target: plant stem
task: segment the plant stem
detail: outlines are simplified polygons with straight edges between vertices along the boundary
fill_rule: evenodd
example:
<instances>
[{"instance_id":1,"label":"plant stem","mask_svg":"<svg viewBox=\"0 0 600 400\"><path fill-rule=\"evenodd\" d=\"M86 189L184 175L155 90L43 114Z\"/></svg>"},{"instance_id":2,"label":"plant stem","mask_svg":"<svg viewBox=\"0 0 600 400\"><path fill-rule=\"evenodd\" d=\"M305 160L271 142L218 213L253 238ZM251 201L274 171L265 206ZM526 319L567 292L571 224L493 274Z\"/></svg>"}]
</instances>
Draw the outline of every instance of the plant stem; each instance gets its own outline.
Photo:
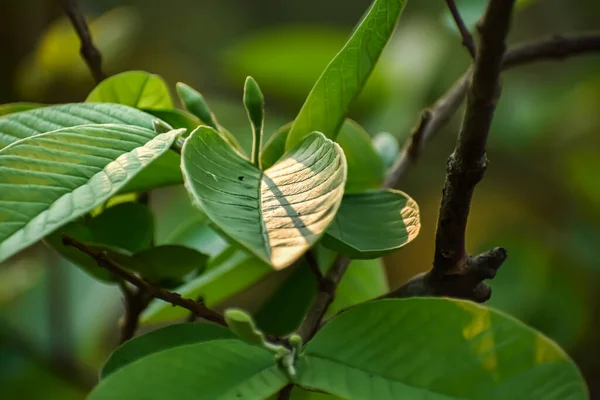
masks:
<instances>
[{"instance_id":1,"label":"plant stem","mask_svg":"<svg viewBox=\"0 0 600 400\"><path fill-rule=\"evenodd\" d=\"M469 30L466 26L459 12L454 0L446 0L446 3L450 11L455 22L462 37L462 42L463 44L469 52L472 58L475 59L476 57L476 46L473 38Z\"/></svg>"},{"instance_id":2,"label":"plant stem","mask_svg":"<svg viewBox=\"0 0 600 400\"><path fill-rule=\"evenodd\" d=\"M76 248L87 254L95 260L99 267L105 268L116 276L137 287L147 295L152 298L160 299L173 305L187 309L199 317L216 323L225 326L226 324L222 315L191 299L184 298L179 294L153 285L126 270L108 256L106 252L101 251L91 248L71 237L63 234L63 243L67 246L71 246Z\"/></svg>"},{"instance_id":3,"label":"plant stem","mask_svg":"<svg viewBox=\"0 0 600 400\"><path fill-rule=\"evenodd\" d=\"M76 0L60 0L65 13L70 20L80 40L81 45L80 50L80 54L85 61L97 84L107 77L106 76L102 69L102 58L101 54L94 44L87 24L85 18L78 5Z\"/></svg>"}]
</instances>

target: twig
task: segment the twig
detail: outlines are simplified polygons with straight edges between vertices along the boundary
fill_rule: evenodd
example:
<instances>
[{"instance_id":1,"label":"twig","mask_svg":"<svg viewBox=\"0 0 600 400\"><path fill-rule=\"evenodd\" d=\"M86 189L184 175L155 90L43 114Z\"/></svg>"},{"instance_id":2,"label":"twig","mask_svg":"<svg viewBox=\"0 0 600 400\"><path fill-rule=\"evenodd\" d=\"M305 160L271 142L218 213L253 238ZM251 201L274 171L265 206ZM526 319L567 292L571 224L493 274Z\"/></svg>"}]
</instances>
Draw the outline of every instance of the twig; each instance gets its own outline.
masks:
<instances>
[{"instance_id":1,"label":"twig","mask_svg":"<svg viewBox=\"0 0 600 400\"><path fill-rule=\"evenodd\" d=\"M557 35L541 40L525 43L515 47L508 52L504 58L503 64L503 68L506 69L526 63L543 60L562 60L574 56L587 53L600 51L600 32L591 32L586 34L566 35Z\"/></svg>"},{"instance_id":2,"label":"twig","mask_svg":"<svg viewBox=\"0 0 600 400\"><path fill-rule=\"evenodd\" d=\"M226 325L225 321L222 315L191 299L184 298L179 294L153 285L124 269L108 256L106 252L101 251L91 248L69 236L63 234L63 241L64 245L74 247L91 256L99 266L105 268L116 276L130 283L145 293L150 297L160 299L173 305L187 309L199 317L216 323L222 325Z\"/></svg>"},{"instance_id":3,"label":"twig","mask_svg":"<svg viewBox=\"0 0 600 400\"><path fill-rule=\"evenodd\" d=\"M311 339L318 329L323 318L328 308L335 298L335 291L348 267L351 261L348 257L339 255L335 260L332 266L324 277L319 282L319 286L317 296L305 318L298 330L298 335L300 335L304 343Z\"/></svg>"},{"instance_id":4,"label":"twig","mask_svg":"<svg viewBox=\"0 0 600 400\"><path fill-rule=\"evenodd\" d=\"M483 178L487 163L485 148L496 104L500 94L500 77L505 49L505 39L508 33L514 0L490 0L480 27L481 43L478 57L476 61L467 96L467 106L455 150L448 160L447 172L438 221L436 237L436 247L434 259L434 271L443 274L462 272L468 261L468 255L465 249L465 235L468 216L472 197L476 184Z\"/></svg>"},{"instance_id":5,"label":"twig","mask_svg":"<svg viewBox=\"0 0 600 400\"><path fill-rule=\"evenodd\" d=\"M433 138L457 111L466 95L469 80L472 73L471 68L457 80L455 84L430 107L421 113L429 112L430 116L429 120L422 124L422 115L418 125L419 129L415 129L408 139L400 155L386 178L385 187L393 187L397 185L401 177L411 165L416 162L426 143ZM595 33L572 35L559 35L518 45L508 51L505 55L502 68L507 69L521 65L544 60L560 60L579 55L600 52L600 31ZM416 139L415 132L420 132Z\"/></svg>"},{"instance_id":6,"label":"twig","mask_svg":"<svg viewBox=\"0 0 600 400\"><path fill-rule=\"evenodd\" d=\"M133 290L129 288L125 282L121 282L120 284L124 299L125 314L121 328L120 344L121 344L133 337L138 327L140 315L147 307L151 299L143 290Z\"/></svg>"},{"instance_id":7,"label":"twig","mask_svg":"<svg viewBox=\"0 0 600 400\"><path fill-rule=\"evenodd\" d=\"M477 58L476 57L476 47L475 42L469 30L466 26L459 12L454 0L445 0L448 7L457 26L462 38L462 44L466 47L470 54L473 59Z\"/></svg>"},{"instance_id":8,"label":"twig","mask_svg":"<svg viewBox=\"0 0 600 400\"><path fill-rule=\"evenodd\" d=\"M70 20L80 40L81 45L80 50L80 54L85 61L97 84L107 77L106 76L102 69L102 59L101 54L94 44L87 24L84 16L79 8L76 0L60 0L64 11Z\"/></svg>"}]
</instances>

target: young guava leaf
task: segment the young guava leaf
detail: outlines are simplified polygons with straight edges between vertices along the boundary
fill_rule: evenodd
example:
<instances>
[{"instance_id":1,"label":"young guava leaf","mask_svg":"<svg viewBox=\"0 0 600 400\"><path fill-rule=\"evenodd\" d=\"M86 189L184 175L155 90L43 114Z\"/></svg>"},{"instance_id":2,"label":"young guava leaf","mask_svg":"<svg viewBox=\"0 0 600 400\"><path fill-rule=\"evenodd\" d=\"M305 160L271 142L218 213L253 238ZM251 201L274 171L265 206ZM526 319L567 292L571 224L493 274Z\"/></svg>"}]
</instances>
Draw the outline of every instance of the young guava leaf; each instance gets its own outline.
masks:
<instances>
[{"instance_id":1,"label":"young guava leaf","mask_svg":"<svg viewBox=\"0 0 600 400\"><path fill-rule=\"evenodd\" d=\"M417 203L403 192L390 189L345 195L334 221L327 230L323 242L326 247L355 259L369 259L381 257L402 247L414 239L417 235L420 229L419 209Z\"/></svg>"},{"instance_id":2,"label":"young guava leaf","mask_svg":"<svg viewBox=\"0 0 600 400\"><path fill-rule=\"evenodd\" d=\"M157 400L172 399L185 400L210 399L268 399L289 383L289 379L276 363L272 353L259 347L249 345L237 339L221 339L175 347L151 354L119 369L102 380L89 396L88 400L115 399L142 400Z\"/></svg>"},{"instance_id":3,"label":"young guava leaf","mask_svg":"<svg viewBox=\"0 0 600 400\"><path fill-rule=\"evenodd\" d=\"M341 148L317 131L304 139L271 168L261 171L241 156L212 128L200 127L186 140L182 154L182 167L186 187L193 201L222 232L277 269L282 269L288 266L319 240L333 219L342 199L346 175L346 162Z\"/></svg>"},{"instance_id":4,"label":"young guava leaf","mask_svg":"<svg viewBox=\"0 0 600 400\"><path fill-rule=\"evenodd\" d=\"M244 88L244 94L243 101L252 127L253 139L251 159L252 163L258 168L261 169L260 153L262 145L262 140L264 125L264 97L257 83L250 75L246 80Z\"/></svg>"},{"instance_id":5,"label":"young guava leaf","mask_svg":"<svg viewBox=\"0 0 600 400\"><path fill-rule=\"evenodd\" d=\"M128 71L107 78L98 84L87 97L86 102L103 103L113 103L125 105L140 109L170 110L173 106L167 85L163 79L157 75L142 71Z\"/></svg>"},{"instance_id":6,"label":"young guava leaf","mask_svg":"<svg viewBox=\"0 0 600 400\"><path fill-rule=\"evenodd\" d=\"M201 297L208 308L214 308L232 296L248 288L272 272L272 267L249 252L235 246L231 246L208 262L206 273L175 289L175 291L185 297L194 299ZM190 312L178 307L173 307L168 303L155 299L141 316L141 323L163 323L187 316Z\"/></svg>"},{"instance_id":7,"label":"young guava leaf","mask_svg":"<svg viewBox=\"0 0 600 400\"><path fill-rule=\"evenodd\" d=\"M219 126L215 116L210 109L202 94L197 91L190 86L179 81L176 86L176 90L181 102L186 110L204 122L209 126L219 131Z\"/></svg>"},{"instance_id":8,"label":"young guava leaf","mask_svg":"<svg viewBox=\"0 0 600 400\"><path fill-rule=\"evenodd\" d=\"M286 142L286 149L291 149L306 136L314 131L323 132L328 138L335 140L351 105L362 89L370 75L377 61L394 30L407 0L375 0L366 14L345 45L326 68L311 91L293 124Z\"/></svg>"},{"instance_id":9,"label":"young guava leaf","mask_svg":"<svg viewBox=\"0 0 600 400\"><path fill-rule=\"evenodd\" d=\"M148 129L123 125L85 125L55 131L25 139L0 150L0 262L101 204L116 193L147 165L168 150L181 130L159 135Z\"/></svg>"},{"instance_id":10,"label":"young guava leaf","mask_svg":"<svg viewBox=\"0 0 600 400\"><path fill-rule=\"evenodd\" d=\"M18 103L9 103L0 105L0 117L3 116L23 111L26 111L38 108L45 107L45 105L36 103L16 102Z\"/></svg>"},{"instance_id":11,"label":"young guava leaf","mask_svg":"<svg viewBox=\"0 0 600 400\"><path fill-rule=\"evenodd\" d=\"M226 322L229 328L247 343L257 346L264 346L265 342L265 337L263 333L257 329L255 324L251 316L242 310L238 309L227 309L224 314Z\"/></svg>"},{"instance_id":12,"label":"young guava leaf","mask_svg":"<svg viewBox=\"0 0 600 400\"><path fill-rule=\"evenodd\" d=\"M105 379L109 375L135 361L160 351L186 345L221 339L234 339L238 337L230 330L224 327L218 325L207 323L183 323L181 324L176 324L152 331L129 340L115 350L110 356L102 368L100 375L101 379Z\"/></svg>"},{"instance_id":13,"label":"young guava leaf","mask_svg":"<svg viewBox=\"0 0 600 400\"><path fill-rule=\"evenodd\" d=\"M413 298L384 300L360 304L340 314L325 325L305 347L304 355L297 364L298 372L296 383L304 387L323 391L347 399L379 399L383 398L406 399L426 398L502 400L506 399L585 400L588 396L584 381L575 364L554 342L509 316L488 308L467 301L436 298Z\"/></svg>"},{"instance_id":14,"label":"young guava leaf","mask_svg":"<svg viewBox=\"0 0 600 400\"><path fill-rule=\"evenodd\" d=\"M347 161L348 175L345 187L345 193L358 192L379 188L383 184L385 173L382 161L374 147L368 134L362 127L352 120L346 119L340 130L336 140L344 152ZM277 162L277 160L285 153L285 143L291 127L291 122L280 128L274 133L266 144L261 156L263 168L268 168Z\"/></svg>"},{"instance_id":15,"label":"young guava leaf","mask_svg":"<svg viewBox=\"0 0 600 400\"><path fill-rule=\"evenodd\" d=\"M46 107L10 114L0 118L0 149L18 140L63 128L91 124L108 124L131 125L153 130L152 122L154 118L150 115L130 107L116 104L88 103L73 103Z\"/></svg>"}]
</instances>

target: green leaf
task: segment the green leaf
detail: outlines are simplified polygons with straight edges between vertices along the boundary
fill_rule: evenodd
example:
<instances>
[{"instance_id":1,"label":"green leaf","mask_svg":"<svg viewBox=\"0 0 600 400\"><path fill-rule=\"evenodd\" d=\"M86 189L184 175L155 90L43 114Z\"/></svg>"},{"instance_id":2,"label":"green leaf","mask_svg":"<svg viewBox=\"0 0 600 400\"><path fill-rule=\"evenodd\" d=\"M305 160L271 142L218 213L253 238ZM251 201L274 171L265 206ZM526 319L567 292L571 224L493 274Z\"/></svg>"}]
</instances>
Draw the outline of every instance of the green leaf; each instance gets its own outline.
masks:
<instances>
[{"instance_id":1,"label":"green leaf","mask_svg":"<svg viewBox=\"0 0 600 400\"><path fill-rule=\"evenodd\" d=\"M358 193L345 195L340 208L333 222L328 228L323 244L327 247L355 259L368 259L381 257L402 247L414 239L417 235L420 229L419 211L417 203L403 192L391 189Z\"/></svg>"},{"instance_id":2,"label":"green leaf","mask_svg":"<svg viewBox=\"0 0 600 400\"><path fill-rule=\"evenodd\" d=\"M152 116L127 106L112 104L94 104L74 103L40 108L8 115L0 118L0 149L18 140L63 128L89 124L118 124L139 126L152 130Z\"/></svg>"},{"instance_id":3,"label":"green leaf","mask_svg":"<svg viewBox=\"0 0 600 400\"><path fill-rule=\"evenodd\" d=\"M352 120L346 119L341 129L336 141L342 148L346 157L348 168L348 178L345 189L346 194L350 193L361 192L367 190L380 188L383 184L385 176L385 172L382 160L376 151L368 134L362 127Z\"/></svg>"},{"instance_id":4,"label":"green leaf","mask_svg":"<svg viewBox=\"0 0 600 400\"><path fill-rule=\"evenodd\" d=\"M124 267L128 269L139 273L150 281L165 284L171 287L173 282L178 283L187 275L192 272L201 273L205 269L208 257L194 249L182 246L174 245L165 245L150 248L138 252L132 255L123 254L118 252L110 252L112 258Z\"/></svg>"},{"instance_id":5,"label":"green leaf","mask_svg":"<svg viewBox=\"0 0 600 400\"><path fill-rule=\"evenodd\" d=\"M276 164L263 172L242 157L213 129L201 126L187 139L182 152L182 167L186 187L191 194L193 202L229 237L240 244L277 269L287 267L318 241L334 217L342 197L346 174L346 163L341 148L320 133L310 134Z\"/></svg>"},{"instance_id":6,"label":"green leaf","mask_svg":"<svg viewBox=\"0 0 600 400\"><path fill-rule=\"evenodd\" d=\"M156 136L154 132L143 128L121 125L85 125L47 133L26 139L0 150L0 207L0 262L51 233L61 226L83 215L104 202L112 196L152 161L167 151L180 131L174 131Z\"/></svg>"},{"instance_id":7,"label":"green leaf","mask_svg":"<svg viewBox=\"0 0 600 400\"><path fill-rule=\"evenodd\" d=\"M199 277L174 290L185 297L195 299L201 296L208 308L213 308L230 297L248 288L273 271L272 268L267 264L248 252L231 245L230 247L209 262L206 272ZM159 300L154 300L142 315L141 322L146 323L158 323L170 321L187 316L189 312Z\"/></svg>"},{"instance_id":8,"label":"green leaf","mask_svg":"<svg viewBox=\"0 0 600 400\"><path fill-rule=\"evenodd\" d=\"M146 205L142 204L129 202L116 205L105 210L100 214L89 221L87 225L90 230L94 243L126 250L133 253L149 248L152 244L154 225L152 214Z\"/></svg>"},{"instance_id":9,"label":"green leaf","mask_svg":"<svg viewBox=\"0 0 600 400\"><path fill-rule=\"evenodd\" d=\"M344 152L347 161L348 175L345 187L345 193L356 192L360 192L366 190L379 188L384 182L385 172L381 158L377 153L367 133L354 121L346 118L338 135L336 140ZM262 154L262 165L265 169L271 167L284 153L286 140L290 130L292 122L283 126L273 134L266 144Z\"/></svg>"},{"instance_id":10,"label":"green leaf","mask_svg":"<svg viewBox=\"0 0 600 400\"><path fill-rule=\"evenodd\" d=\"M194 115L198 118L203 121L209 126L219 131L219 126L215 116L210 109L203 95L185 83L178 82L176 86L176 90L181 102L187 111Z\"/></svg>"},{"instance_id":11,"label":"green leaf","mask_svg":"<svg viewBox=\"0 0 600 400\"><path fill-rule=\"evenodd\" d=\"M26 111L38 108L44 107L46 105L35 103L18 102L16 103L11 103L0 105L0 117L3 116L23 111Z\"/></svg>"},{"instance_id":12,"label":"green leaf","mask_svg":"<svg viewBox=\"0 0 600 400\"><path fill-rule=\"evenodd\" d=\"M319 392L309 391L297 386L295 386L292 391L290 396L290 400L343 400L339 397L333 396L328 394Z\"/></svg>"},{"instance_id":13,"label":"green leaf","mask_svg":"<svg viewBox=\"0 0 600 400\"><path fill-rule=\"evenodd\" d=\"M173 108L172 102L167 85L160 76L141 71L128 71L110 77L99 83L87 97L86 102L107 103L113 103L125 105L140 109L145 109L168 110Z\"/></svg>"},{"instance_id":14,"label":"green leaf","mask_svg":"<svg viewBox=\"0 0 600 400\"><path fill-rule=\"evenodd\" d=\"M252 127L253 141L251 159L252 163L258 168L261 168L260 154L262 145L262 140L264 125L264 97L257 83L250 75L245 81L243 101Z\"/></svg>"},{"instance_id":15,"label":"green leaf","mask_svg":"<svg viewBox=\"0 0 600 400\"><path fill-rule=\"evenodd\" d=\"M115 350L110 356L103 367L100 373L101 380L105 378L119 369L147 356L165 350L185 345L210 341L220 339L233 339L237 337L232 331L224 327L212 324L204 323L183 323L168 326L131 339L126 342Z\"/></svg>"},{"instance_id":16,"label":"green leaf","mask_svg":"<svg viewBox=\"0 0 600 400\"><path fill-rule=\"evenodd\" d=\"M385 170L388 170L395 162L399 154L400 150L398 140L391 134L387 132L383 132L376 135L373 139L373 145L375 149L379 154L383 163Z\"/></svg>"},{"instance_id":17,"label":"green leaf","mask_svg":"<svg viewBox=\"0 0 600 400\"><path fill-rule=\"evenodd\" d=\"M153 116L125 105L94 103L74 103L47 107L9 115L5 117L0 117L0 148L20 139L68 127L91 124L119 124L139 126L153 130ZM152 188L181 183L182 179L180 168L180 158L175 152L166 152L145 169L122 189L123 192L145 191Z\"/></svg>"},{"instance_id":18,"label":"green leaf","mask_svg":"<svg viewBox=\"0 0 600 400\"><path fill-rule=\"evenodd\" d=\"M329 139L335 139L352 103L362 89L370 75L377 61L394 30L407 0L375 0L367 13L355 30L349 40L327 67L311 91L293 124L286 143L286 149L291 149L306 136L314 131L323 132Z\"/></svg>"},{"instance_id":19,"label":"green leaf","mask_svg":"<svg viewBox=\"0 0 600 400\"><path fill-rule=\"evenodd\" d=\"M237 340L214 340L205 342L176 347L155 353L119 369L100 382L88 397L89 400L116 399L141 400L153 400L176 399L180 400L215 399L242 399L255 400L266 399L276 393L288 383L288 378L275 363L272 353L258 347L249 345Z\"/></svg>"},{"instance_id":20,"label":"green leaf","mask_svg":"<svg viewBox=\"0 0 600 400\"><path fill-rule=\"evenodd\" d=\"M456 399L536 399L555 400L588 398L584 382L576 366L554 342L509 316L470 302L436 298L415 298L386 300L364 303L354 307L334 318L308 344L299 362L297 383L305 387L324 391L346 399L411 399L415 398Z\"/></svg>"}]
</instances>

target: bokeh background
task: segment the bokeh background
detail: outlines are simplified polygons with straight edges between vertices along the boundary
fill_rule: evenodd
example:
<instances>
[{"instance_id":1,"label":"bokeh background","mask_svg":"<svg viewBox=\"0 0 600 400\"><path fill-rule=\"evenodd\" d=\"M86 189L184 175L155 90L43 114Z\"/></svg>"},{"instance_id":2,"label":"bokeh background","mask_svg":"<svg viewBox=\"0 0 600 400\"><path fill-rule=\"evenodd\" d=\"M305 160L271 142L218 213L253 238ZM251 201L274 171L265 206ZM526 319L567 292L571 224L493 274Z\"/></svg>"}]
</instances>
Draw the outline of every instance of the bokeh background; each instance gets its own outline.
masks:
<instances>
[{"instance_id":1,"label":"bokeh background","mask_svg":"<svg viewBox=\"0 0 600 400\"><path fill-rule=\"evenodd\" d=\"M475 254L492 246L505 246L510 256L493 282L490 305L510 313L553 338L577 361L590 385L593 398L600 398L600 250L600 55L589 55L558 62L542 62L505 72L503 92L492 127L488 155L490 162L487 175L476 191L468 225L468 250ZM108 74L137 69L160 74L173 87L178 80L191 84L205 95L222 123L248 147L252 138L241 99L245 76L254 75L266 94L267 133L292 119L322 69L341 46L371 1L367 0L315 0L293 1L267 0L79 0L80 5L90 19L96 43L104 55L104 68ZM73 366L94 373L115 344L116 323L122 307L117 289L98 283L79 270L65 264L37 245L24 256L0 267L0 397L14 399L82 399L85 395ZM417 121L419 110L435 101L468 66L470 61L442 0L438 1L409 1L397 32L351 114L371 135L387 131L402 141ZM56 0L0 0L0 103L20 101L51 103L83 101L95 84L78 53L79 43ZM415 198L421 207L422 231L412 245L385 260L391 288L431 266L436 221L447 157L451 152L460 122L459 112L401 180L400 188ZM600 29L600 3L596 0L520 0L509 43L513 43L557 33ZM484 0L464 0L458 2L467 23L473 27L483 8Z\"/></svg>"}]
</instances>

